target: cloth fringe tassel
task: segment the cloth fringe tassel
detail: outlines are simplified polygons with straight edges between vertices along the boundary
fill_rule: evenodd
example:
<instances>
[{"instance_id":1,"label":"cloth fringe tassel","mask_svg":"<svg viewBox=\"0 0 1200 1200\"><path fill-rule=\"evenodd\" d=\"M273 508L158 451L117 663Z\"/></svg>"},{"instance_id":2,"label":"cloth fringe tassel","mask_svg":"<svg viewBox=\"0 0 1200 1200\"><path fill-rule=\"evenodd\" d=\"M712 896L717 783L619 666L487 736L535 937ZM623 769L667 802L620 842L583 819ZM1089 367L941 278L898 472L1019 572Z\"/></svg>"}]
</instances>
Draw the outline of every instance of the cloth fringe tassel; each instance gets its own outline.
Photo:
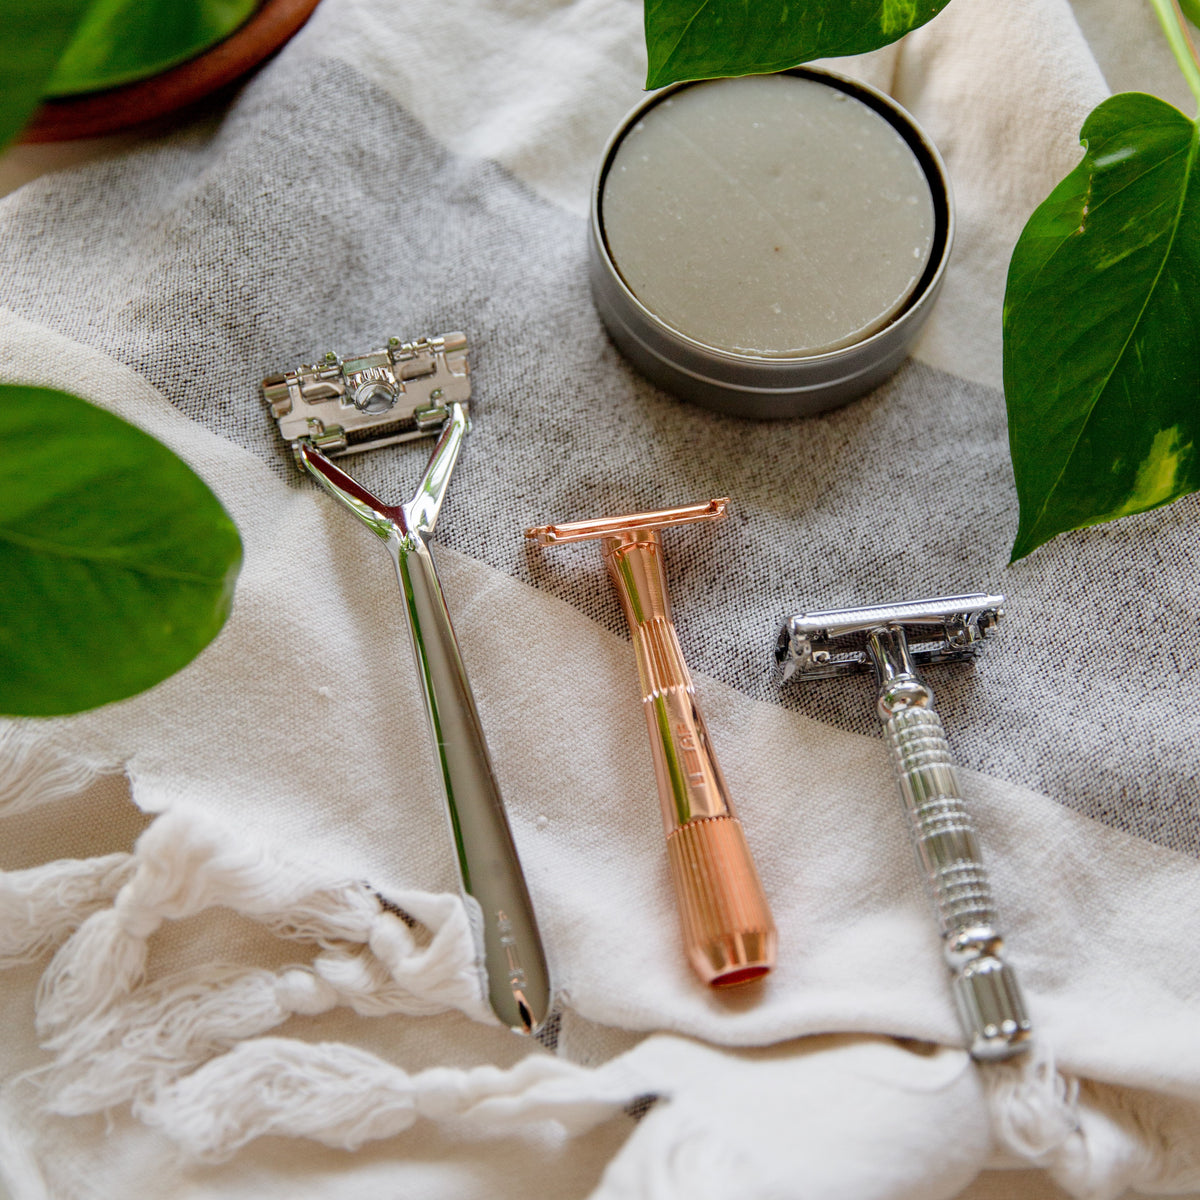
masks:
<instances>
[{"instance_id":1,"label":"cloth fringe tassel","mask_svg":"<svg viewBox=\"0 0 1200 1200\"><path fill-rule=\"evenodd\" d=\"M59 750L39 731L36 735L20 721L0 727L0 816L14 815L51 802L77 795L102 775L120 771L116 764L96 765Z\"/></svg>"},{"instance_id":2,"label":"cloth fringe tassel","mask_svg":"<svg viewBox=\"0 0 1200 1200\"><path fill-rule=\"evenodd\" d=\"M80 1115L149 1096L163 1083L242 1042L277 1027L294 1015L314 1016L344 1004L362 1015L429 1015L447 1008L401 986L366 946L350 951L328 951L318 955L309 966L293 966L276 973L260 969L227 967L206 968L142 986L123 1002L108 1009L94 1021L85 1042L67 1035L54 1040L59 1056L45 1080L51 1110L63 1115Z\"/></svg>"},{"instance_id":3,"label":"cloth fringe tassel","mask_svg":"<svg viewBox=\"0 0 1200 1200\"><path fill-rule=\"evenodd\" d=\"M431 931L428 945L421 945L403 920L383 908L377 895L361 883L331 883L272 855L194 813L177 809L163 814L143 833L135 848L133 873L119 890L111 907L92 913L58 951L40 981L37 998L38 1030L48 1048L77 1057L97 1051L113 1023L108 1010L126 999L143 979L148 939L164 920L179 920L219 905L259 922L278 935L324 947L332 953L324 965L334 978L346 977L346 991L370 1011L441 1011L456 1007L477 1019L489 1020L478 962L465 912L456 897L405 895L396 901ZM346 942L369 946L381 969L343 953Z\"/></svg>"},{"instance_id":4,"label":"cloth fringe tassel","mask_svg":"<svg viewBox=\"0 0 1200 1200\"><path fill-rule=\"evenodd\" d=\"M297 1014L316 1015L343 1004L363 1015L425 1015L455 1009L492 1024L470 914L459 897L418 893L380 896L363 884L336 880L278 857L190 810L174 809L156 818L129 853L0 873L0 969L28 963L58 947L40 982L36 999L38 1029L55 1062L36 1073L45 1106L64 1115L92 1113L123 1103L199 1159L222 1160L264 1133L302 1136L345 1149L400 1132L419 1119L464 1121L494 1134L548 1120L574 1134L607 1119L659 1081L638 1080L623 1058L590 1070L535 1052L512 1068L434 1069L412 1075L354 1047L261 1036ZM1016 1156L1042 1168L1078 1200L1113 1200L1129 1189L1162 1194L1200 1189L1200 1102L1064 1077L1043 1044L1022 1059L981 1068L997 1143ZM218 965L145 982L147 941L164 922L189 917L215 906L231 909L280 936L317 948L310 962L279 971ZM0 816L76 794L108 769L74 761L12 726L0 731Z\"/></svg>"},{"instance_id":5,"label":"cloth fringe tassel","mask_svg":"<svg viewBox=\"0 0 1200 1200\"><path fill-rule=\"evenodd\" d=\"M1038 1162L1061 1146L1077 1128L1079 1123L1077 1082L1060 1074L1053 1055L1043 1040L1039 1038L1025 1055L1006 1061L981 1065L981 1071L995 1135L1005 1149L1023 1159Z\"/></svg>"},{"instance_id":6,"label":"cloth fringe tassel","mask_svg":"<svg viewBox=\"0 0 1200 1200\"><path fill-rule=\"evenodd\" d=\"M382 898L363 883L338 881L285 861L192 811L176 808L158 817L139 838L133 853L51 863L32 870L0 873L0 966L16 966L59 946L39 982L35 1001L38 1033L56 1060L37 1073L48 1108L66 1115L87 1113L151 1095L158 1088L243 1040L271 1030L295 1014L315 1015L343 1004L364 1015L427 1015L456 1009L481 1022L495 1023L485 1000L481 964L466 910L457 896L405 893ZM275 971L229 966L209 967L144 982L149 939L165 921L185 919L217 905L255 921L279 936L318 948L310 963Z\"/></svg>"},{"instance_id":7,"label":"cloth fringe tassel","mask_svg":"<svg viewBox=\"0 0 1200 1200\"><path fill-rule=\"evenodd\" d=\"M1079 1081L1058 1071L1051 1051L1040 1040L1028 1055L1011 1061L981 1067L994 1132L1002 1148L1047 1171L1063 1190L1080 1200L1114 1200L1131 1190L1152 1194L1188 1193L1200 1187L1200 1104L1188 1104L1178 1099L1119 1086Z\"/></svg>"},{"instance_id":8,"label":"cloth fringe tassel","mask_svg":"<svg viewBox=\"0 0 1200 1200\"><path fill-rule=\"evenodd\" d=\"M0 873L0 969L34 961L58 945L87 918L112 902L119 889L127 883L134 870L132 855L119 853L87 860L61 860L30 869Z\"/></svg>"},{"instance_id":9,"label":"cloth fringe tassel","mask_svg":"<svg viewBox=\"0 0 1200 1200\"><path fill-rule=\"evenodd\" d=\"M512 1067L435 1068L412 1075L357 1047L334 1043L308 1044L289 1039L268 1038L247 1042L157 1091L152 1100L135 1103L134 1112L143 1122L163 1132L197 1160L224 1161L249 1141L268 1134L307 1137L333 1147L353 1150L368 1141L395 1136L422 1118L440 1122L452 1119L466 1123L476 1132L497 1135L546 1121L556 1122L569 1136L581 1133L620 1112L636 1091L620 1073L582 1067L542 1054L531 1054Z\"/></svg>"},{"instance_id":10,"label":"cloth fringe tassel","mask_svg":"<svg viewBox=\"0 0 1200 1200\"><path fill-rule=\"evenodd\" d=\"M1200 1189L1200 1103L1187 1104L1177 1098L1134 1089L1108 1086L1087 1081L1080 1084L1080 1127L1059 1147L1052 1159L1041 1164L1062 1188L1082 1200L1114 1200L1132 1190L1149 1195L1192 1193Z\"/></svg>"}]
</instances>

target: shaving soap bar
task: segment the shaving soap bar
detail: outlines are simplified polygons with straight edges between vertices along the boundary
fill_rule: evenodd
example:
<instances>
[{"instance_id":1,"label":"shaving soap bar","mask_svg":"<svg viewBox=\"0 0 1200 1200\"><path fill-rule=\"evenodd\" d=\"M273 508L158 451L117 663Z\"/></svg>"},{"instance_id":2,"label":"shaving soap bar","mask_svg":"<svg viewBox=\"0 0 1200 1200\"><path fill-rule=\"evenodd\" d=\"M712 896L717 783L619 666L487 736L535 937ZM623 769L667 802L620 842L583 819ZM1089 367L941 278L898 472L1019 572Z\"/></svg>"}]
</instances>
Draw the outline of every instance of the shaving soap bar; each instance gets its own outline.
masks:
<instances>
[{"instance_id":1,"label":"shaving soap bar","mask_svg":"<svg viewBox=\"0 0 1200 1200\"><path fill-rule=\"evenodd\" d=\"M680 88L645 110L617 144L600 195L600 222L610 258L630 292L654 316L686 337L723 351L765 357L812 356L855 344L886 325L901 311L922 278L936 242L935 204L925 168L893 124L865 102L816 78L789 74L718 80Z\"/></svg>"}]
</instances>

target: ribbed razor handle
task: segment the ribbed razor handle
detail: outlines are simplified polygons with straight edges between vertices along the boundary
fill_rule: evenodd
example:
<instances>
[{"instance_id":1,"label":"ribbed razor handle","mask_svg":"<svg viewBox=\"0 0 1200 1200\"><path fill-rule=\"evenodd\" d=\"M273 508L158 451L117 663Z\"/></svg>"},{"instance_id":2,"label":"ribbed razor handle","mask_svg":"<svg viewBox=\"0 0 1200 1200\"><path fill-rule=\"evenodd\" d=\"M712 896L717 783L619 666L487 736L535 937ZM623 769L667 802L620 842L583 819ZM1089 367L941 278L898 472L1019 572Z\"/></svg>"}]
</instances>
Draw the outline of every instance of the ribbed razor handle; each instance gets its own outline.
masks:
<instances>
[{"instance_id":1,"label":"ribbed razor handle","mask_svg":"<svg viewBox=\"0 0 1200 1200\"><path fill-rule=\"evenodd\" d=\"M885 737L890 748L902 799L908 812L912 836L940 924L945 957L953 973L955 999L974 1058L1002 1059L1025 1050L1031 1027L1014 972L1002 959L1003 945L987 875L940 718L931 708L916 706L899 711L884 723Z\"/></svg>"},{"instance_id":2,"label":"ribbed razor handle","mask_svg":"<svg viewBox=\"0 0 1200 1200\"><path fill-rule=\"evenodd\" d=\"M685 946L700 975L725 985L747 981L766 973L774 958L776 929L739 820L731 816L695 819L675 829L667 839L671 874L677 896Z\"/></svg>"}]
</instances>

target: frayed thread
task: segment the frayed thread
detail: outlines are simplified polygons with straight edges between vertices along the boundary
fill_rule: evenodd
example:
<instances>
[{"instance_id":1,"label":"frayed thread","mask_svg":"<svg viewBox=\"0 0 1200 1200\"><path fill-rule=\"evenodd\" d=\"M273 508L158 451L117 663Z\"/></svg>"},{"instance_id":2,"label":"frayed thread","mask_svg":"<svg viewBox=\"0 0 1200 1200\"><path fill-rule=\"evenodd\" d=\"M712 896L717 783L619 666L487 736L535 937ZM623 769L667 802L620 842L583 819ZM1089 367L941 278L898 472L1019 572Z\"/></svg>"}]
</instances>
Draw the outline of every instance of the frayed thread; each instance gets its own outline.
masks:
<instances>
[{"instance_id":1,"label":"frayed thread","mask_svg":"<svg viewBox=\"0 0 1200 1200\"><path fill-rule=\"evenodd\" d=\"M35 734L20 722L0 725L0 815L13 815L47 803L77 795L102 775L119 771L116 765L96 765L64 751L50 743L40 731Z\"/></svg>"},{"instance_id":2,"label":"frayed thread","mask_svg":"<svg viewBox=\"0 0 1200 1200\"><path fill-rule=\"evenodd\" d=\"M93 914L112 902L116 894L133 874L134 860L130 854L118 853L86 860L60 860L29 869L0 873L0 969L32 962L56 947Z\"/></svg>"},{"instance_id":3,"label":"frayed thread","mask_svg":"<svg viewBox=\"0 0 1200 1200\"><path fill-rule=\"evenodd\" d=\"M1131 1088L1086 1082L1081 1085L1079 1100L1079 1128L1042 1163L1058 1185L1079 1200L1115 1200L1133 1190L1148 1195L1191 1193L1200 1188L1200 1104Z\"/></svg>"},{"instance_id":4,"label":"frayed thread","mask_svg":"<svg viewBox=\"0 0 1200 1200\"><path fill-rule=\"evenodd\" d=\"M1012 1153L1038 1164L1065 1142L1078 1127L1078 1082L1058 1071L1053 1053L1042 1039L1038 1039L1026 1054L1008 1061L989 1064L981 1069L994 1132L1001 1145Z\"/></svg>"}]
</instances>

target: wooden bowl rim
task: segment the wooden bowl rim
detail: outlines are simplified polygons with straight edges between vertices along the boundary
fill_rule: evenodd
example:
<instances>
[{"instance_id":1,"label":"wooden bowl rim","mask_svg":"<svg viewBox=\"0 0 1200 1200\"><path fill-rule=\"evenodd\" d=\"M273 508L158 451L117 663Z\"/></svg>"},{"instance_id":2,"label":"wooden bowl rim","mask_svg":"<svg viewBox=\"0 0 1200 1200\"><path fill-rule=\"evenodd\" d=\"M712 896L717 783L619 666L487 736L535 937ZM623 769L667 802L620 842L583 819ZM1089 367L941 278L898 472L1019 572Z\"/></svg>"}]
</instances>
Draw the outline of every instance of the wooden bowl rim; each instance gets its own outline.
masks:
<instances>
[{"instance_id":1,"label":"wooden bowl rim","mask_svg":"<svg viewBox=\"0 0 1200 1200\"><path fill-rule=\"evenodd\" d=\"M303 26L320 0L264 0L254 14L230 36L197 57L154 76L114 88L67 98L46 100L20 138L24 142L49 142L101 136L150 122L187 107L233 83L264 62Z\"/></svg>"}]
</instances>

